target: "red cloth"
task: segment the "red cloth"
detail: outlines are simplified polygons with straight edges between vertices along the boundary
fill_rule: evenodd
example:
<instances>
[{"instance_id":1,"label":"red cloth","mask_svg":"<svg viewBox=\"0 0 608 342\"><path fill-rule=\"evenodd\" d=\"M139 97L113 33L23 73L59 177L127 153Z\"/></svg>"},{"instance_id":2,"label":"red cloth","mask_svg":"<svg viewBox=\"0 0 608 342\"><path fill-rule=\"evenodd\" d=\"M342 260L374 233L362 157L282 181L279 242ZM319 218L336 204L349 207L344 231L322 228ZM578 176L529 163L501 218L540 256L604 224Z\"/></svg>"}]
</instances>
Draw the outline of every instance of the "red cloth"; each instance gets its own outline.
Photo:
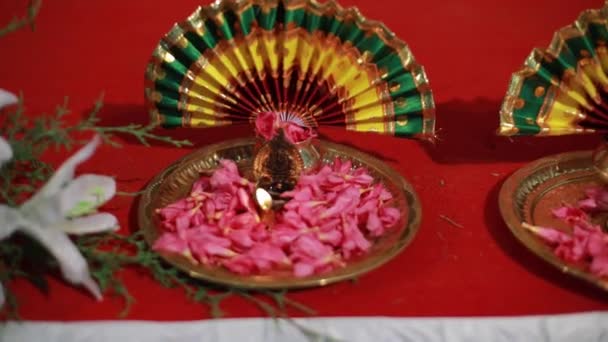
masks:
<instances>
[{"instance_id":1,"label":"red cloth","mask_svg":"<svg viewBox=\"0 0 608 342\"><path fill-rule=\"evenodd\" d=\"M509 232L498 212L497 196L501 183L513 171L538 157L571 150L596 148L598 137L528 138L507 139L493 136L498 124L498 111L512 72L517 69L535 46L547 47L555 30L572 22L584 8L600 8L602 0L554 1L547 0L371 1L343 0L344 5L357 5L367 17L381 20L409 44L417 59L425 66L435 96L440 142L436 147L409 140L328 129L322 132L333 139L381 156L412 183L421 198L424 216L419 232L410 247L386 265L362 277L356 284L348 282L322 288L293 292L292 297L318 310L319 315L464 316L543 314L608 309L605 293L560 273L523 248ZM147 121L143 100L143 73L154 46L175 21L182 20L201 4L201 0L167 1L96 1L64 0L44 2L35 33L25 30L0 39L0 87L16 92L24 91L28 113L50 112L69 94L73 119L86 112L100 93L105 91L105 106L101 114L107 124ZM23 281L13 287L21 299L21 313L25 319L83 320L115 318L122 306L121 300L109 297L97 304L89 295L54 278L47 297ZM80 171L115 175L123 191L136 191L168 164L191 150L156 145L147 148L127 139L121 151L104 146ZM129 270L123 275L136 298L129 319L168 320L198 319L206 315L200 305L188 302L180 290L166 290L146 276ZM178 135L192 139L199 146L247 134L247 128L237 129L183 130ZM108 208L119 216L123 229L136 228L130 197L113 199ZM263 316L259 310L237 298L228 300L223 307L232 316ZM25 1L0 1L0 22L6 23L14 13L23 13ZM446 215L464 226L457 229L438 216ZM59 162L66 155L48 156Z\"/></svg>"}]
</instances>

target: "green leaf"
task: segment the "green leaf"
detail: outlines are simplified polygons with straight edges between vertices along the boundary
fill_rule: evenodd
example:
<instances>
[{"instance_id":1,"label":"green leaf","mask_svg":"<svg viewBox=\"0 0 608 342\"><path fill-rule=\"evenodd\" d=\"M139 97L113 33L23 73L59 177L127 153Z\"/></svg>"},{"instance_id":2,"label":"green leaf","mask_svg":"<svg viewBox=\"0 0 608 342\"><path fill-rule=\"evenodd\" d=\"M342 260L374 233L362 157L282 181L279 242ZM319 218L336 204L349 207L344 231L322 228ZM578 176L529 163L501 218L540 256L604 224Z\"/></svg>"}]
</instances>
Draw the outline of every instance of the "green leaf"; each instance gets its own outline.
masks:
<instances>
[{"instance_id":1,"label":"green leaf","mask_svg":"<svg viewBox=\"0 0 608 342\"><path fill-rule=\"evenodd\" d=\"M207 297L207 290L204 288L198 288L195 293L193 297L193 298L196 302L200 302L205 298Z\"/></svg>"},{"instance_id":2,"label":"green leaf","mask_svg":"<svg viewBox=\"0 0 608 342\"><path fill-rule=\"evenodd\" d=\"M132 306L135 302L135 298L134 298L123 284L123 283L119 281L114 281L113 286L114 292L123 298L125 302L125 306L124 306L122 311L119 314L119 318L123 318L127 316Z\"/></svg>"},{"instance_id":3,"label":"green leaf","mask_svg":"<svg viewBox=\"0 0 608 342\"><path fill-rule=\"evenodd\" d=\"M27 279L37 288L42 292L45 294L49 294L49 286L47 281L43 274L33 273L28 273L27 275Z\"/></svg>"},{"instance_id":4,"label":"green leaf","mask_svg":"<svg viewBox=\"0 0 608 342\"><path fill-rule=\"evenodd\" d=\"M110 268L101 266L101 268L91 271L91 274L98 283L99 286L102 291L106 291L112 281L113 276L113 272Z\"/></svg>"},{"instance_id":5,"label":"green leaf","mask_svg":"<svg viewBox=\"0 0 608 342\"><path fill-rule=\"evenodd\" d=\"M24 27L29 25L33 31L35 28L35 20L37 16L43 0L32 0L28 5L27 11L27 15L23 17L15 17L10 21L8 25L0 29L0 37L4 36L8 34L16 31Z\"/></svg>"}]
</instances>

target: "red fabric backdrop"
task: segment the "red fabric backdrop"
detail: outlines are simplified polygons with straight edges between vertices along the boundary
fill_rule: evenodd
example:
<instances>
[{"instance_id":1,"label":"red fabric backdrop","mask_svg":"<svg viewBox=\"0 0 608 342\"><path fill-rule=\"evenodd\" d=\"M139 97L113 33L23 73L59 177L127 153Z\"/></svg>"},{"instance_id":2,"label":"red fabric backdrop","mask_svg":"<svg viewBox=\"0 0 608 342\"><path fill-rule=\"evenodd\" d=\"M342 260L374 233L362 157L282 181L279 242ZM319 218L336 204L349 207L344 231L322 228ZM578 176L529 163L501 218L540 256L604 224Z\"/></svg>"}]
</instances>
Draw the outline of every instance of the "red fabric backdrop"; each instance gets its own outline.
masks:
<instances>
[{"instance_id":1,"label":"red fabric backdrop","mask_svg":"<svg viewBox=\"0 0 608 342\"><path fill-rule=\"evenodd\" d=\"M437 102L437 123L442 141L435 147L414 141L327 129L322 132L332 139L378 154L410 181L421 198L424 215L420 230L410 247L391 262L361 278L356 284L348 282L323 288L294 292L292 297L309 305L322 315L465 316L544 314L608 309L607 295L592 287L561 274L532 255L511 236L498 211L497 196L501 183L509 174L526 163L552 153L596 147L598 137L530 138L507 139L495 136L499 107L511 74L535 46L547 46L555 30L572 22L583 9L601 7L602 0L555 1L545 0L364 1L344 0L343 5L357 5L367 17L382 20L399 36L408 42L417 59L425 66ZM105 91L105 106L101 114L105 123L145 122L148 118L143 105L143 74L149 56L163 33L205 1L130 1L114 0L96 1L66 0L44 2L35 33L25 30L0 40L0 87L16 92L24 91L28 113L50 112L70 94L71 118L76 119L88 110L99 94ZM49 295L43 295L25 281L13 285L20 298L22 316L27 319L87 320L115 318L122 305L121 300L109 297L97 305L89 295L52 278ZM121 150L104 147L80 171L115 175L123 191L135 191L172 161L191 151L159 145L144 147L126 139ZM166 290L145 275L130 271L123 276L137 300L128 318L156 320L198 319L207 315L200 305L188 302L180 290ZM189 138L198 146L248 134L247 129L178 130L179 136ZM119 216L123 229L135 228L129 197L114 199L107 208ZM239 299L229 299L223 307L233 317L263 315L257 309ZM24 0L3 0L0 4L0 22L7 22L13 14L24 12ZM462 224L463 228L454 227L440 218L443 214ZM52 154L50 160L61 161L66 154Z\"/></svg>"}]
</instances>

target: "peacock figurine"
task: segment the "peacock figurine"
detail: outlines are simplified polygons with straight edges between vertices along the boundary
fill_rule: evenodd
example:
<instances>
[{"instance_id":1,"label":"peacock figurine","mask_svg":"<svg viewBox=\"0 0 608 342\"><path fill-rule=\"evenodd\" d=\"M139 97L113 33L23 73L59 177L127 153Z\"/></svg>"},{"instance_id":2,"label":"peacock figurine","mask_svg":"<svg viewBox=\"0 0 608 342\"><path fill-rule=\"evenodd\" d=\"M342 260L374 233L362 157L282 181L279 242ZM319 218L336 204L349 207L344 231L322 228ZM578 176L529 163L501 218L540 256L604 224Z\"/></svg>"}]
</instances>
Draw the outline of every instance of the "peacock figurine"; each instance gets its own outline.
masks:
<instances>
[{"instance_id":1,"label":"peacock figurine","mask_svg":"<svg viewBox=\"0 0 608 342\"><path fill-rule=\"evenodd\" d=\"M415 60L407 45L379 22L368 20L355 8L344 8L334 1L320 3L315 0L220 0L208 6L200 7L184 21L173 26L156 47L146 71L145 94L152 119L166 127L205 127L252 124L260 113L274 112L282 119L313 129L326 125L340 126L348 130L426 139L434 137L435 115L433 97L423 68Z\"/></svg>"}]
</instances>

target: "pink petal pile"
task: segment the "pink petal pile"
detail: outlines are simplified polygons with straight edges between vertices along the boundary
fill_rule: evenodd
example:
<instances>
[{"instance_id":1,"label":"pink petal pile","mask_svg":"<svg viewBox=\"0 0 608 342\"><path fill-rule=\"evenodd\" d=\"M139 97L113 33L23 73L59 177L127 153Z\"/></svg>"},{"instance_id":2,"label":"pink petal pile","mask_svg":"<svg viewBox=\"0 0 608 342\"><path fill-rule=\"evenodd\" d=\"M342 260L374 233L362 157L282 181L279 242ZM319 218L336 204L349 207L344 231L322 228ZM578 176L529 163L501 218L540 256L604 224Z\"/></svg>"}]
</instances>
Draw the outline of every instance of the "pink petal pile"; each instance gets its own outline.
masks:
<instances>
[{"instance_id":1,"label":"pink petal pile","mask_svg":"<svg viewBox=\"0 0 608 342\"><path fill-rule=\"evenodd\" d=\"M265 112L257 115L255 122L256 133L260 136L267 140L271 140L279 131L279 129L283 129L286 140L293 144L299 143L317 136L316 134L311 128L302 126L292 121L282 121L277 113L273 112Z\"/></svg>"},{"instance_id":2,"label":"pink petal pile","mask_svg":"<svg viewBox=\"0 0 608 342\"><path fill-rule=\"evenodd\" d=\"M163 232L154 245L154 250L184 255L193 262L214 266L222 266L235 273L244 275L263 274L278 270L291 272L298 277L304 277L325 272L344 265L346 260L365 253L371 248L373 240L395 225L401 216L400 210L386 205L393 197L382 184L376 183L364 168L352 168L352 164L338 159L331 165L323 166L320 170L301 176L295 189L282 195L290 199L277 214L275 224L269 227L261 218L253 199L254 185L240 175L234 161L222 160L219 167L210 177L203 177L195 183L189 196L158 210L162 223Z\"/></svg>"},{"instance_id":3,"label":"pink petal pile","mask_svg":"<svg viewBox=\"0 0 608 342\"><path fill-rule=\"evenodd\" d=\"M608 234L602 231L601 227L591 222L591 215L599 211L608 210L608 190L601 188L591 188L586 191L587 198L578 202L576 206L563 206L553 211L553 215L567 223L572 229L571 233L566 232L552 228L524 225L554 248L554 253L560 258L567 262L578 263L586 266L591 273L599 277L608 277Z\"/></svg>"}]
</instances>

